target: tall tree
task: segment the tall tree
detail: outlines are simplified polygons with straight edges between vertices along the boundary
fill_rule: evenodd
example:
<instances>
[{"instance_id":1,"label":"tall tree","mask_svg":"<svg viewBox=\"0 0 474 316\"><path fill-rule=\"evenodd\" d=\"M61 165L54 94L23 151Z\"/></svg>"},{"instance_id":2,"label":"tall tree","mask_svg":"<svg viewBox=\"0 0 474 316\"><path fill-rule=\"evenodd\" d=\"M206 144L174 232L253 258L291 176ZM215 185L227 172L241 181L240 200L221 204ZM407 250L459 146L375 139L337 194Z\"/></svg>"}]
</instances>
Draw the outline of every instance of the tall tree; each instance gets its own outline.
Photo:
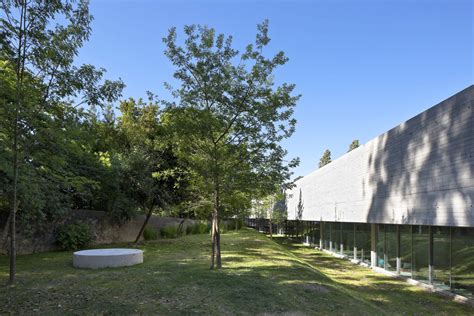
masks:
<instances>
[{"instance_id":1,"label":"tall tree","mask_svg":"<svg viewBox=\"0 0 474 316\"><path fill-rule=\"evenodd\" d=\"M178 152L187 161L194 175L194 186L200 192L201 204L208 209L212 223L211 234L211 269L222 265L221 260L219 222L224 211L232 209L226 204L236 192L245 193L260 192L269 191L288 180L291 173L289 169L298 163L297 158L287 162L285 158L287 152L279 145L282 140L291 136L294 131L296 120L292 118L293 110L299 97L292 95L295 85L286 83L276 86L273 79L275 69L289 61L282 51L269 58L263 56L263 51L270 41L268 34L268 21L259 25L255 43L247 45L246 50L242 53L232 47L232 37L216 33L215 29L199 26L186 26L184 30L186 38L182 47L177 41L176 29L172 28L164 41L167 47L165 54L176 67L174 77L182 83L178 89L170 88L178 101L168 103L168 113L166 120L175 133Z\"/></svg>"},{"instance_id":2,"label":"tall tree","mask_svg":"<svg viewBox=\"0 0 474 316\"><path fill-rule=\"evenodd\" d=\"M142 226L137 235L135 242L139 241L153 212L184 199L186 181L186 172L173 153L170 145L166 140L163 127L160 123L159 117L160 111L157 103L151 100L148 104L140 100L129 99L121 102L120 107L121 115L118 119L118 136L122 144L117 158L122 164L122 185L129 196L146 215Z\"/></svg>"},{"instance_id":3,"label":"tall tree","mask_svg":"<svg viewBox=\"0 0 474 316\"><path fill-rule=\"evenodd\" d=\"M359 147L360 146L359 141L360 140L356 139L354 140L353 140L349 146L348 152L349 152Z\"/></svg>"},{"instance_id":4,"label":"tall tree","mask_svg":"<svg viewBox=\"0 0 474 316\"><path fill-rule=\"evenodd\" d=\"M319 162L319 168L320 168L330 163L331 163L331 151L328 149L326 149L321 158Z\"/></svg>"},{"instance_id":5,"label":"tall tree","mask_svg":"<svg viewBox=\"0 0 474 316\"><path fill-rule=\"evenodd\" d=\"M104 71L90 66L77 67L72 64L79 49L90 35L90 22L93 18L89 13L87 1L70 1L50 0L44 1L12 0L1 0L0 4L2 11L0 21L5 39L2 43L2 56L8 59L15 75L14 80L15 91L12 102L7 102L10 124L8 129L12 156L10 169L11 181L8 192L11 197L10 228L9 232L10 242L10 273L9 284L14 283L16 272L16 216L20 203L19 189L22 185L21 165L30 161L24 157L27 153L26 146L31 138L37 136L32 123L35 119L59 105L69 97L80 101L77 105L97 105L115 99L123 87L123 83L107 81L101 86L100 82Z\"/></svg>"}]
</instances>

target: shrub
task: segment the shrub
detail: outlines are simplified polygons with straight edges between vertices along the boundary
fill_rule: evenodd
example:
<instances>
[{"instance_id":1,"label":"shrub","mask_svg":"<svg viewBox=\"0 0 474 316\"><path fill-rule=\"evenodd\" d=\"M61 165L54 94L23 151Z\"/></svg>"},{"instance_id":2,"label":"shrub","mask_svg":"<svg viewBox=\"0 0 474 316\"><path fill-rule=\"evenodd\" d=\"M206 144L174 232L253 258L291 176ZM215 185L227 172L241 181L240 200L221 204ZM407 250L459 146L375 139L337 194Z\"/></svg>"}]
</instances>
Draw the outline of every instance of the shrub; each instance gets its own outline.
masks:
<instances>
[{"instance_id":1,"label":"shrub","mask_svg":"<svg viewBox=\"0 0 474 316\"><path fill-rule=\"evenodd\" d=\"M243 221L240 219L229 219L222 222L221 223L220 228L223 233L230 231L237 230L235 229L239 230L241 229L243 225Z\"/></svg>"},{"instance_id":2,"label":"shrub","mask_svg":"<svg viewBox=\"0 0 474 316\"><path fill-rule=\"evenodd\" d=\"M58 232L56 236L56 240L61 249L66 250L77 250L83 248L89 244L93 239L92 233L89 226L87 224L80 222L75 223L66 225L61 227Z\"/></svg>"},{"instance_id":3,"label":"shrub","mask_svg":"<svg viewBox=\"0 0 474 316\"><path fill-rule=\"evenodd\" d=\"M202 234L209 233L210 231L210 224L209 224L205 222L197 222L193 224L187 226L185 231L187 235L192 234Z\"/></svg>"},{"instance_id":4,"label":"shrub","mask_svg":"<svg viewBox=\"0 0 474 316\"><path fill-rule=\"evenodd\" d=\"M225 226L227 230L232 231L230 230L235 230L235 220L231 219L230 220L226 220L225 222Z\"/></svg>"},{"instance_id":5,"label":"shrub","mask_svg":"<svg viewBox=\"0 0 474 316\"><path fill-rule=\"evenodd\" d=\"M143 233L143 236L144 240L157 240L158 238L158 231L156 229L147 227L147 229L146 227Z\"/></svg>"},{"instance_id":6,"label":"shrub","mask_svg":"<svg viewBox=\"0 0 474 316\"><path fill-rule=\"evenodd\" d=\"M192 230L192 234L202 234L209 233L210 231L210 225L207 223L199 222L192 225L193 229Z\"/></svg>"},{"instance_id":7,"label":"shrub","mask_svg":"<svg viewBox=\"0 0 474 316\"><path fill-rule=\"evenodd\" d=\"M160 234L162 238L177 238L178 236L178 227L175 225L168 225L170 226L166 226L160 229Z\"/></svg>"},{"instance_id":8,"label":"shrub","mask_svg":"<svg viewBox=\"0 0 474 316\"><path fill-rule=\"evenodd\" d=\"M237 229L240 230L243 226L243 220L241 219L236 219L236 221Z\"/></svg>"},{"instance_id":9,"label":"shrub","mask_svg":"<svg viewBox=\"0 0 474 316\"><path fill-rule=\"evenodd\" d=\"M186 230L184 231L186 231L186 235L194 234L193 233L193 228L195 224L191 225L186 226Z\"/></svg>"},{"instance_id":10,"label":"shrub","mask_svg":"<svg viewBox=\"0 0 474 316\"><path fill-rule=\"evenodd\" d=\"M229 230L227 221L222 221L219 225L219 230L221 234L224 234Z\"/></svg>"}]
</instances>

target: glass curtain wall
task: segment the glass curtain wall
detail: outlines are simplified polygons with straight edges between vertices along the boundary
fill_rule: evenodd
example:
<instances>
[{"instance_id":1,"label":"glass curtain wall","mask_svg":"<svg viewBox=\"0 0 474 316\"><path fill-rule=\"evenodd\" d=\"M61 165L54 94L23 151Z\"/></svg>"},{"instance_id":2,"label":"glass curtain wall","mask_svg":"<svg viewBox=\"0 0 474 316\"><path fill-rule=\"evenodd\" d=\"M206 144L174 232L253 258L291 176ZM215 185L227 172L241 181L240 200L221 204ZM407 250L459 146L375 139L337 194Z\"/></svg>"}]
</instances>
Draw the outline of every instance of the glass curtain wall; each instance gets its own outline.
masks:
<instances>
[{"instance_id":1,"label":"glass curtain wall","mask_svg":"<svg viewBox=\"0 0 474 316\"><path fill-rule=\"evenodd\" d=\"M342 226L342 242L344 249L344 255L345 255L351 258L353 257L354 243L354 224L352 223L343 223Z\"/></svg>"},{"instance_id":2,"label":"glass curtain wall","mask_svg":"<svg viewBox=\"0 0 474 316\"><path fill-rule=\"evenodd\" d=\"M312 244L314 245L319 246L320 234L320 223L318 222L313 222L311 237L312 235Z\"/></svg>"},{"instance_id":3,"label":"glass curtain wall","mask_svg":"<svg viewBox=\"0 0 474 316\"><path fill-rule=\"evenodd\" d=\"M377 255L376 264L377 267L384 268L385 266L385 225L381 224L377 224L379 225L376 225L376 251Z\"/></svg>"},{"instance_id":4,"label":"glass curtain wall","mask_svg":"<svg viewBox=\"0 0 474 316\"><path fill-rule=\"evenodd\" d=\"M370 224L362 223L355 223L355 244L357 248L357 259L369 264L371 259L370 260L371 250L370 252L371 246L370 242L371 238L371 230Z\"/></svg>"},{"instance_id":5,"label":"glass curtain wall","mask_svg":"<svg viewBox=\"0 0 474 316\"><path fill-rule=\"evenodd\" d=\"M433 284L439 287L446 289L450 289L451 285L451 236L450 227L432 227L433 237L433 263L434 267L433 274Z\"/></svg>"},{"instance_id":6,"label":"glass curtain wall","mask_svg":"<svg viewBox=\"0 0 474 316\"><path fill-rule=\"evenodd\" d=\"M452 237L451 250L452 266L451 264L452 278L452 290L456 293L467 296L474 299L474 228L472 227L465 228L459 227L451 227L451 233Z\"/></svg>"},{"instance_id":7,"label":"glass curtain wall","mask_svg":"<svg viewBox=\"0 0 474 316\"><path fill-rule=\"evenodd\" d=\"M412 229L412 278L420 281L427 282L429 281L429 277L428 273L429 269L429 227L427 226L415 225Z\"/></svg>"},{"instance_id":8,"label":"glass curtain wall","mask_svg":"<svg viewBox=\"0 0 474 316\"><path fill-rule=\"evenodd\" d=\"M331 229L331 223L327 222L324 222L323 231L324 240L323 245L324 249L325 249L329 250L330 248Z\"/></svg>"},{"instance_id":9,"label":"glass curtain wall","mask_svg":"<svg viewBox=\"0 0 474 316\"><path fill-rule=\"evenodd\" d=\"M376 249L377 253L377 260L376 265L389 271L396 271L397 246L397 226L400 232L400 255L401 261L400 274L425 283L429 283L430 245L430 228L433 239L432 250L433 275L432 280L434 285L474 299L474 227L433 227L418 225L386 225L379 224L376 231L377 235ZM323 232L323 247L339 254L342 243L344 255L350 258L354 258L354 246L357 247L357 259L369 264L371 259L371 225L366 223L316 222L308 222L305 227L313 245L319 245L320 233L321 228ZM288 231L296 231L295 222L287 222Z\"/></svg>"},{"instance_id":10,"label":"glass curtain wall","mask_svg":"<svg viewBox=\"0 0 474 316\"><path fill-rule=\"evenodd\" d=\"M397 246L397 225L385 225L384 230L385 228L385 269L392 272L396 271Z\"/></svg>"},{"instance_id":11,"label":"glass curtain wall","mask_svg":"<svg viewBox=\"0 0 474 316\"><path fill-rule=\"evenodd\" d=\"M399 227L400 231L400 247L401 267L400 274L404 276L411 277L412 275L412 226L407 225L403 225Z\"/></svg>"},{"instance_id":12,"label":"glass curtain wall","mask_svg":"<svg viewBox=\"0 0 474 316\"><path fill-rule=\"evenodd\" d=\"M342 223L338 222L332 223L333 225L333 235L332 233L333 240L332 238L333 243L333 247L332 251L338 253L339 253L340 249L341 241L341 227Z\"/></svg>"}]
</instances>

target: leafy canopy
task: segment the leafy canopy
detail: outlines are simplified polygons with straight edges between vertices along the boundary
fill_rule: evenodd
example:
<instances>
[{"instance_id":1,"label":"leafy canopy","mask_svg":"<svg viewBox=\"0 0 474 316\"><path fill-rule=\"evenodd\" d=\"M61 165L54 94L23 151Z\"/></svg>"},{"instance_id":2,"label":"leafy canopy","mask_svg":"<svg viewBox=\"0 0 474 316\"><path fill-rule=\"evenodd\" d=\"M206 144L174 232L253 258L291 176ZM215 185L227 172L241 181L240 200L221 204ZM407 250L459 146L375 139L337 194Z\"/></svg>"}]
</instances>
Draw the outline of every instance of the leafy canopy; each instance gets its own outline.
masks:
<instances>
[{"instance_id":1,"label":"leafy canopy","mask_svg":"<svg viewBox=\"0 0 474 316\"><path fill-rule=\"evenodd\" d=\"M292 116L294 107L299 97L292 95L295 85L286 83L276 86L273 77L274 70L287 62L288 58L281 51L269 58L263 56L263 51L270 41L268 34L268 21L258 25L258 32L254 44L249 44L242 53L232 47L232 37L219 34L211 28L193 25L183 28L186 35L183 45L178 44L176 29L172 28L164 41L167 47L165 53L176 68L174 76L181 84L177 90L168 85L177 101L168 103L164 121L174 132L179 154L187 160L195 176L195 183L206 200L213 201L217 190L222 198L220 208L224 209L232 203L226 199L237 194L245 195L246 204L249 205L250 195L273 190L288 180L291 168L298 163L297 159L285 161L286 152L279 143L293 134L296 121Z\"/></svg>"}]
</instances>

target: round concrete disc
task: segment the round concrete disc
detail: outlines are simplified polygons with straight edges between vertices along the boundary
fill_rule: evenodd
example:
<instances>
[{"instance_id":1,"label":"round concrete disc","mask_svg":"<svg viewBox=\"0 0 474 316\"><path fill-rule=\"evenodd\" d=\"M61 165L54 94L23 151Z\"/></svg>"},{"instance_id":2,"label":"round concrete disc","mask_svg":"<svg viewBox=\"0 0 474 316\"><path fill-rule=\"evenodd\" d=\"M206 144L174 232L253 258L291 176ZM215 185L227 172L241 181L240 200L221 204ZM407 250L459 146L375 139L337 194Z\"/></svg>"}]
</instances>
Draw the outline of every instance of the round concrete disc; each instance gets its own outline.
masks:
<instances>
[{"instance_id":1,"label":"round concrete disc","mask_svg":"<svg viewBox=\"0 0 474 316\"><path fill-rule=\"evenodd\" d=\"M85 250L74 252L73 257L73 266L79 268L97 268L114 267L131 266L137 264L143 263L143 251L138 249L111 248L109 249L103 249Z\"/></svg>"}]
</instances>

